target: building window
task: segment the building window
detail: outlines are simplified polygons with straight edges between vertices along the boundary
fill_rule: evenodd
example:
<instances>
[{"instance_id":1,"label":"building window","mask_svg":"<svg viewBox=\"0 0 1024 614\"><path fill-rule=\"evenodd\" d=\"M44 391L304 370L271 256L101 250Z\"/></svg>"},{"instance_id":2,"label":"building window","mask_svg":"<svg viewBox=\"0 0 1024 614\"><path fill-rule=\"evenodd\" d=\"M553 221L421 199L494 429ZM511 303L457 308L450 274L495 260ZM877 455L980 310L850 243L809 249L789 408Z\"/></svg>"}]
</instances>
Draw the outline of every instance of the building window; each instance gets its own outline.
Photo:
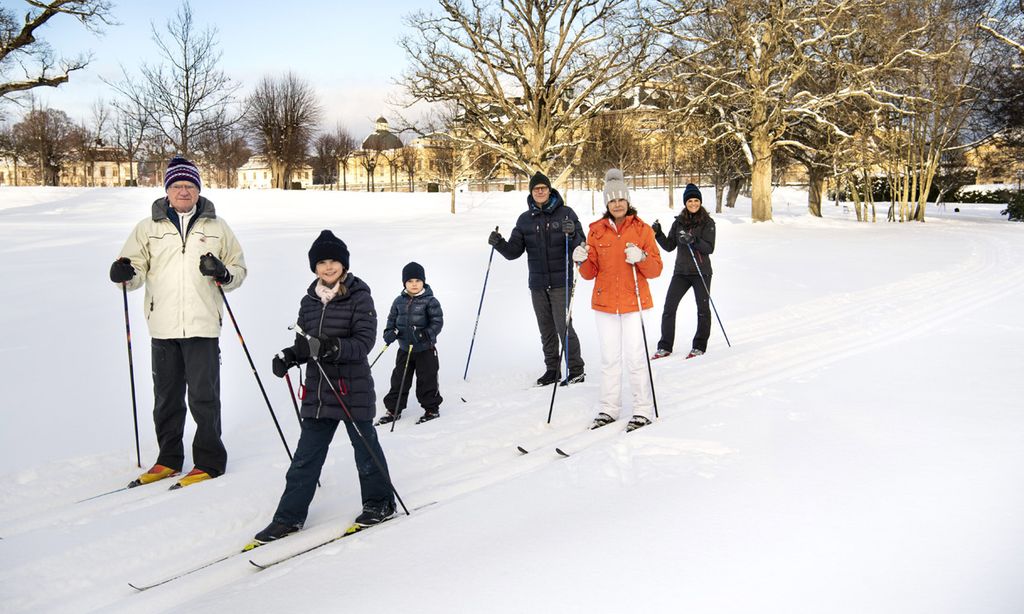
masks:
<instances>
[{"instance_id":1,"label":"building window","mask_svg":"<svg viewBox=\"0 0 1024 614\"><path fill-rule=\"evenodd\" d=\"M100 166L100 177L102 178L106 177L106 166Z\"/></svg>"}]
</instances>

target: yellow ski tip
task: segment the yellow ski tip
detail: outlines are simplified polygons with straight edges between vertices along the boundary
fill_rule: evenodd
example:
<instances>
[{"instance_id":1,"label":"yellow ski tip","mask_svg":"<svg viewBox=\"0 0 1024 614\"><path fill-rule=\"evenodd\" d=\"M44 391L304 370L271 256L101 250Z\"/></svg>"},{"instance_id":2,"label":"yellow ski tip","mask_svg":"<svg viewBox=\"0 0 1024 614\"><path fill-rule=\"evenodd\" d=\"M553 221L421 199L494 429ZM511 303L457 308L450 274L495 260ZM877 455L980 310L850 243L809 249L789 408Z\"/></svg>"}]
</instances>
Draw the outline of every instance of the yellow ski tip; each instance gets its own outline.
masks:
<instances>
[{"instance_id":1,"label":"yellow ski tip","mask_svg":"<svg viewBox=\"0 0 1024 614\"><path fill-rule=\"evenodd\" d=\"M248 552L258 547L264 545L255 539L244 546L241 552Z\"/></svg>"}]
</instances>

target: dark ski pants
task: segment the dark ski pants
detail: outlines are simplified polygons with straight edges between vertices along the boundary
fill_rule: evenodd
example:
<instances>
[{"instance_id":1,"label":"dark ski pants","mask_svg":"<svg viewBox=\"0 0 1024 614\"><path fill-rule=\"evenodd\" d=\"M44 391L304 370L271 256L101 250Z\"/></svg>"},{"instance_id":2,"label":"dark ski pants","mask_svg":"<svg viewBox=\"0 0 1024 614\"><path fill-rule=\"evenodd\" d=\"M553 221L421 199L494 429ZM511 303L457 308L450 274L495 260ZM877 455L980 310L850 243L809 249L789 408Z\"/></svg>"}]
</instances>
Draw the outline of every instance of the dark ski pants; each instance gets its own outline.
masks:
<instances>
[{"instance_id":1,"label":"dark ski pants","mask_svg":"<svg viewBox=\"0 0 1024 614\"><path fill-rule=\"evenodd\" d=\"M283 524L301 527L304 523L324 464L339 421L328 419L304 418L301 422L301 435L290 466L286 475L286 486L274 516L274 521ZM381 505L393 499L386 459L380 445L372 421L343 422L354 450L355 463L358 473L362 500L363 504ZM384 469L384 474L379 470L373 459L374 454Z\"/></svg>"},{"instance_id":2,"label":"dark ski pants","mask_svg":"<svg viewBox=\"0 0 1024 614\"><path fill-rule=\"evenodd\" d=\"M702 351L706 351L711 329L711 313L709 305L709 296L699 275L685 275L675 274L672 278L668 289L662 318L661 333L661 338L658 343L658 348L669 352L673 351L677 308L681 300L690 288L693 287L697 311L697 326L691 347ZM707 274L704 278L710 288L711 276Z\"/></svg>"},{"instance_id":3,"label":"dark ski pants","mask_svg":"<svg viewBox=\"0 0 1024 614\"><path fill-rule=\"evenodd\" d=\"M566 288L531 289L532 302L541 337L545 366L547 370L561 373L560 362L560 345L564 343L566 331ZM568 365L570 375L584 372L584 364L577 335L570 322L568 345Z\"/></svg>"},{"instance_id":4,"label":"dark ski pants","mask_svg":"<svg viewBox=\"0 0 1024 614\"><path fill-rule=\"evenodd\" d=\"M414 374L416 381L416 398L425 411L438 412L443 399L440 394L438 381L439 361L435 347L417 352L399 351L396 356L396 364L391 376L390 390L383 399L384 406L391 413L400 415L407 405ZM405 367L407 357L409 361L407 371ZM400 386L402 391L401 398L398 397ZM405 372L405 382L401 380Z\"/></svg>"},{"instance_id":5,"label":"dark ski pants","mask_svg":"<svg viewBox=\"0 0 1024 614\"><path fill-rule=\"evenodd\" d=\"M226 467L227 453L221 439L221 423L219 389L220 356L218 338L196 338L178 339L152 339L152 371L154 387L154 422L159 448L157 463L179 471L183 469L184 457L183 439L186 416L186 393L190 412L197 426L192 445L193 465L215 477L224 474Z\"/></svg>"}]
</instances>

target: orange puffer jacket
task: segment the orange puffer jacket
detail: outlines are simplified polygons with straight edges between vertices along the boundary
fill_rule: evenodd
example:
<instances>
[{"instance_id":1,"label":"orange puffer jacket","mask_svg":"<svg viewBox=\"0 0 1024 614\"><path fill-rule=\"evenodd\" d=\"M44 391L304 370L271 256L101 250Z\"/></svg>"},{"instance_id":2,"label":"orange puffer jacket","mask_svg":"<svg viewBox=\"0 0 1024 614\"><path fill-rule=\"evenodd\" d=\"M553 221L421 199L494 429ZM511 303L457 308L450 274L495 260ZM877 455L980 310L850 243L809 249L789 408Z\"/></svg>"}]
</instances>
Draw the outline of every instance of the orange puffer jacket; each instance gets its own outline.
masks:
<instances>
[{"instance_id":1,"label":"orange puffer jacket","mask_svg":"<svg viewBox=\"0 0 1024 614\"><path fill-rule=\"evenodd\" d=\"M637 311L636 285L638 285L643 309L653 308L653 303L647 280L661 275L663 264L652 228L636 216L626 216L620 229L616 229L610 220L604 217L590 224L587 242L590 248L588 259L580 264L580 275L587 280L596 279L592 296L592 308L597 311L616 314ZM636 265L637 274L635 286L632 268L625 260L625 250L628 242L647 252L647 257Z\"/></svg>"}]
</instances>

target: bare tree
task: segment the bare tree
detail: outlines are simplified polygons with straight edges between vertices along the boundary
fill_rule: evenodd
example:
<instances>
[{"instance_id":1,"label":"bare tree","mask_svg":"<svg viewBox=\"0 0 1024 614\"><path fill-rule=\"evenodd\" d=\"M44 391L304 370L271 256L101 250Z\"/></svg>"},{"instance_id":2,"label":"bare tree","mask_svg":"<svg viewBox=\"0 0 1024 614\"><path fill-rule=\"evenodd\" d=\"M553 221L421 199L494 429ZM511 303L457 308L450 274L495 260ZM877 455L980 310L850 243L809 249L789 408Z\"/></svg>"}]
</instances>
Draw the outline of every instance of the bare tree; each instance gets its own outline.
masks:
<instances>
[{"instance_id":1,"label":"bare tree","mask_svg":"<svg viewBox=\"0 0 1024 614\"><path fill-rule=\"evenodd\" d=\"M81 139L80 131L64 111L46 108L32 108L20 122L13 127L14 137L20 144L21 150L27 162L37 167L40 185L59 186L62 171L75 154L75 146Z\"/></svg>"},{"instance_id":2,"label":"bare tree","mask_svg":"<svg viewBox=\"0 0 1024 614\"><path fill-rule=\"evenodd\" d=\"M136 168L136 162L144 141L151 126L149 115L144 108L140 108L129 101L112 103L116 111L113 130L113 143L118 152L119 157L128 162L129 170L128 185L137 185Z\"/></svg>"},{"instance_id":3,"label":"bare tree","mask_svg":"<svg viewBox=\"0 0 1024 614\"><path fill-rule=\"evenodd\" d=\"M54 0L47 2L36 0L25 0L27 11L23 19L11 6L0 6L0 97L40 87L56 87L68 82L72 72L85 68L92 58L87 54L81 54L73 58L56 59L49 45L36 37L37 31L53 18L59 15L66 15L76 19L89 30L97 31L104 25L112 25L110 0ZM20 70L20 76L11 74Z\"/></svg>"},{"instance_id":4,"label":"bare tree","mask_svg":"<svg viewBox=\"0 0 1024 614\"><path fill-rule=\"evenodd\" d=\"M399 154L397 160L398 168L405 172L407 179L409 192L415 192L415 179L419 158L419 150L410 144L406 144L399 150Z\"/></svg>"},{"instance_id":5,"label":"bare tree","mask_svg":"<svg viewBox=\"0 0 1024 614\"><path fill-rule=\"evenodd\" d=\"M238 121L241 114L229 113L240 85L233 82L219 67L221 56L218 45L216 28L208 27L199 32L190 4L185 0L174 17L166 22L162 32L152 23L152 37L163 60L158 65L142 64L140 68L141 78L134 81L122 66L123 81L110 84L134 104L146 109L156 130L166 139L176 152L187 157L193 156L196 143L206 135Z\"/></svg>"},{"instance_id":6,"label":"bare tree","mask_svg":"<svg viewBox=\"0 0 1024 614\"><path fill-rule=\"evenodd\" d=\"M336 135L329 133L321 133L314 138L312 144L312 155L310 159L310 163L313 169L313 184L332 185L336 183L338 178L338 164L336 155L337 147Z\"/></svg>"},{"instance_id":7,"label":"bare tree","mask_svg":"<svg viewBox=\"0 0 1024 614\"><path fill-rule=\"evenodd\" d=\"M465 137L490 150L509 167L527 175L539 169L549 173L556 164L561 168L553 183L561 184L571 173L585 136L585 125L612 102L626 95L652 75L655 33L640 22L632 0L521 0L513 2L477 0L468 5L460 0L439 0L439 14L413 13L406 21L415 33L399 42L408 55L410 66L402 79L409 101L448 102L457 108L456 118L465 130Z\"/></svg>"},{"instance_id":8,"label":"bare tree","mask_svg":"<svg viewBox=\"0 0 1024 614\"><path fill-rule=\"evenodd\" d=\"M848 41L860 35L865 28L881 28L887 18L887 0L824 0L820 1L728 0L697 0L700 10L695 18L672 0L658 0L661 5L661 21L654 20L651 25L675 36L674 52L682 68L678 74L692 89L685 106L688 113L710 115L714 121L714 132L738 141L751 168L752 218L758 222L772 219L771 190L773 155L782 148L813 148L786 135L788 126L803 120L842 137L850 137L836 121L831 111L853 99L879 105L890 104L895 95L883 88L877 77L898 58L913 53L905 33L890 32L893 36L892 55L871 57L866 64L857 64L847 53ZM846 77L843 86L826 91L812 91L800 86L803 79L823 66Z\"/></svg>"},{"instance_id":9,"label":"bare tree","mask_svg":"<svg viewBox=\"0 0 1024 614\"><path fill-rule=\"evenodd\" d=\"M340 177L342 184L342 190L347 190L347 166L348 160L358 148L358 141L353 137L349 131L340 125L335 128L334 139L336 148L334 153L336 162L340 169Z\"/></svg>"},{"instance_id":10,"label":"bare tree","mask_svg":"<svg viewBox=\"0 0 1024 614\"><path fill-rule=\"evenodd\" d=\"M274 188L289 189L292 172L305 162L311 140L321 114L321 109L314 88L307 82L290 72L279 78L264 77L248 98L246 122L254 137L257 151L266 156L271 169Z\"/></svg>"},{"instance_id":11,"label":"bare tree","mask_svg":"<svg viewBox=\"0 0 1024 614\"><path fill-rule=\"evenodd\" d=\"M232 188L237 186L237 170L246 163L253 153L244 135L237 125L225 125L213 132L206 133L198 143L204 154L204 158L217 184L223 187Z\"/></svg>"}]
</instances>

